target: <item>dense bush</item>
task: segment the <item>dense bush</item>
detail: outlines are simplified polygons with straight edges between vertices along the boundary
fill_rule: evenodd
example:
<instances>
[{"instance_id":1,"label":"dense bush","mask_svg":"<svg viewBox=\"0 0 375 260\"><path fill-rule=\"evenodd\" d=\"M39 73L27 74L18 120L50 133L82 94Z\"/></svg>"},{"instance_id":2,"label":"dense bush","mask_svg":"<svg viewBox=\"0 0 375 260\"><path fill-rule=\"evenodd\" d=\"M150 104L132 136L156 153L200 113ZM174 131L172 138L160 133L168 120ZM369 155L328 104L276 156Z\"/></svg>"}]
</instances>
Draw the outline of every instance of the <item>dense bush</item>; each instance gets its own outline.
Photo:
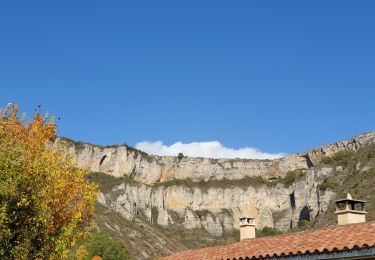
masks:
<instances>
[{"instance_id":1,"label":"dense bush","mask_svg":"<svg viewBox=\"0 0 375 260\"><path fill-rule=\"evenodd\" d=\"M307 228L306 227L309 225L309 221L305 219L302 219L298 221L298 228L303 230Z\"/></svg>"},{"instance_id":2,"label":"dense bush","mask_svg":"<svg viewBox=\"0 0 375 260\"><path fill-rule=\"evenodd\" d=\"M65 257L78 238L82 236L86 226L90 225L93 215L94 205L97 195L96 185L87 183L85 179L87 172L79 169L67 155L54 146L54 141L56 133L56 126L51 117L37 113L32 120L26 120L25 116L18 117L18 107L10 105L4 110L0 111L0 259L45 259Z\"/></svg>"},{"instance_id":3,"label":"dense bush","mask_svg":"<svg viewBox=\"0 0 375 260\"><path fill-rule=\"evenodd\" d=\"M104 260L123 260L130 259L130 255L128 247L125 243L119 240L112 239L108 233L102 232L94 232L89 234L87 238L81 242L81 244L78 248L75 253L75 258L78 260L88 260L95 256L100 256Z\"/></svg>"},{"instance_id":4,"label":"dense bush","mask_svg":"<svg viewBox=\"0 0 375 260\"><path fill-rule=\"evenodd\" d=\"M258 236L272 236L282 234L282 232L276 228L266 226L261 229L262 230L257 230Z\"/></svg>"},{"instance_id":5,"label":"dense bush","mask_svg":"<svg viewBox=\"0 0 375 260\"><path fill-rule=\"evenodd\" d=\"M294 172L290 171L288 172L287 172L286 176L283 182L284 182L285 186L289 187L289 186L293 185L292 184L295 180L296 176Z\"/></svg>"},{"instance_id":6,"label":"dense bush","mask_svg":"<svg viewBox=\"0 0 375 260\"><path fill-rule=\"evenodd\" d=\"M287 172L286 176L283 180L282 178L281 181L286 187L290 187L293 183L305 175L305 173L301 170L293 170L295 171L291 171Z\"/></svg>"},{"instance_id":7,"label":"dense bush","mask_svg":"<svg viewBox=\"0 0 375 260\"><path fill-rule=\"evenodd\" d=\"M320 161L322 164L331 165L336 165L347 166L352 157L352 153L347 151L339 151L333 155L329 157L329 156L322 157Z\"/></svg>"},{"instance_id":8,"label":"dense bush","mask_svg":"<svg viewBox=\"0 0 375 260\"><path fill-rule=\"evenodd\" d=\"M177 156L178 160L181 161L182 160L184 156L183 153L179 153Z\"/></svg>"},{"instance_id":9,"label":"dense bush","mask_svg":"<svg viewBox=\"0 0 375 260\"><path fill-rule=\"evenodd\" d=\"M328 189L333 190L339 185L335 182L327 178L325 178L322 183L321 182L318 186L318 189L323 191Z\"/></svg>"}]
</instances>

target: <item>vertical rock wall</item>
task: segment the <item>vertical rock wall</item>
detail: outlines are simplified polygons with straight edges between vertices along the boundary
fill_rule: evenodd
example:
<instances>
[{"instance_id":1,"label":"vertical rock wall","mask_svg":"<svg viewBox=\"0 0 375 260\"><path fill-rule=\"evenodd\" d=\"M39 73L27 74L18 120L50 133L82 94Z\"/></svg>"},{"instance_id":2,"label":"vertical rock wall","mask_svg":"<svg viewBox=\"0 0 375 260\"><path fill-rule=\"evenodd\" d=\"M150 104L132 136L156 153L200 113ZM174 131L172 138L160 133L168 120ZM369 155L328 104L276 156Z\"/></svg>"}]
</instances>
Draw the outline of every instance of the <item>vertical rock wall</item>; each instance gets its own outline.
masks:
<instances>
[{"instance_id":1,"label":"vertical rock wall","mask_svg":"<svg viewBox=\"0 0 375 260\"><path fill-rule=\"evenodd\" d=\"M320 212L324 212L334 194L328 191L322 193L316 188L323 177L333 171L329 168L317 169L314 166L322 156L335 154L340 151L356 151L362 146L375 142L375 132L357 136L348 140L314 149L306 153L289 155L275 160L210 159L206 158L185 158L152 156L124 145L111 147L104 147L88 144L74 142L63 138L56 141L61 145L73 156L80 168L86 168L94 172L102 172L117 177L127 176L132 182L124 181L109 192L100 196L99 202L113 209L129 219L136 217L143 217L154 223L163 226L173 225L189 229L203 229L212 234L218 236L238 228L238 218L244 215L250 215L255 217L258 228L266 226L286 230L297 225L300 220L314 219ZM246 180L246 178L260 178L267 182L255 185L242 186L228 185L228 181L239 180ZM297 170L303 173L299 179L295 181L289 186L279 180L286 177L287 173ZM214 180L216 184L210 187L201 183Z\"/></svg>"}]
</instances>

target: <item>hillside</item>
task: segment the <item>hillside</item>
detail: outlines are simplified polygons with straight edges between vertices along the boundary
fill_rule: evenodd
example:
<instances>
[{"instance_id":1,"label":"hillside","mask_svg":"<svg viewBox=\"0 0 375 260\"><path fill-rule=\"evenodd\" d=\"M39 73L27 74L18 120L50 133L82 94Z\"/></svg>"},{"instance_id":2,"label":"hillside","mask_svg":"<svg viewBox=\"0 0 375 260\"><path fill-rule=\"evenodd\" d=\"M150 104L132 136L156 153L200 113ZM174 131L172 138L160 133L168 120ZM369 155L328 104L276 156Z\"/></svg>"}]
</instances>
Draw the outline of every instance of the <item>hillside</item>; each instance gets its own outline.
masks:
<instances>
[{"instance_id":1,"label":"hillside","mask_svg":"<svg viewBox=\"0 0 375 260\"><path fill-rule=\"evenodd\" d=\"M368 219L375 219L375 132L357 136L348 140L313 149L305 153L290 155L274 160L213 159L201 158L152 156L124 145L107 147L77 142L62 138L58 140L76 160L79 166L92 170L90 180L98 182L102 193L99 199L96 217L97 227L129 242L134 255L138 258L149 258L156 255L164 255L184 249L237 241L238 237L238 217L245 215L255 216L259 231L265 227L274 227L284 232L307 228L315 228L335 224L333 201L349 192L355 197L368 200Z\"/></svg>"}]
</instances>

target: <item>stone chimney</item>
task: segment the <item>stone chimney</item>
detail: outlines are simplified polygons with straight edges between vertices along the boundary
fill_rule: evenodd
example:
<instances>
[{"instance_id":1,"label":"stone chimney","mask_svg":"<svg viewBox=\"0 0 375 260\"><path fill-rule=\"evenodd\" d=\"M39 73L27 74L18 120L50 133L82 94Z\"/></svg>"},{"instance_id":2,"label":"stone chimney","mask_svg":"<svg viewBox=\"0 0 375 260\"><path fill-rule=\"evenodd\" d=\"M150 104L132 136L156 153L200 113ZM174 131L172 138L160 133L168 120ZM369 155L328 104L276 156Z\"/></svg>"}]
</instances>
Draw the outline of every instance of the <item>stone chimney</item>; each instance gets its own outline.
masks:
<instances>
[{"instance_id":1,"label":"stone chimney","mask_svg":"<svg viewBox=\"0 0 375 260\"><path fill-rule=\"evenodd\" d=\"M251 217L244 217L240 218L240 238L241 242L243 239L255 238L255 218Z\"/></svg>"},{"instance_id":2,"label":"stone chimney","mask_svg":"<svg viewBox=\"0 0 375 260\"><path fill-rule=\"evenodd\" d=\"M351 195L348 193L346 199L336 200L336 210L335 214L337 215L338 221L338 225L342 225L349 224L365 222L366 221L365 216L367 212L366 212L364 208L366 201L360 200L356 200L352 199Z\"/></svg>"}]
</instances>

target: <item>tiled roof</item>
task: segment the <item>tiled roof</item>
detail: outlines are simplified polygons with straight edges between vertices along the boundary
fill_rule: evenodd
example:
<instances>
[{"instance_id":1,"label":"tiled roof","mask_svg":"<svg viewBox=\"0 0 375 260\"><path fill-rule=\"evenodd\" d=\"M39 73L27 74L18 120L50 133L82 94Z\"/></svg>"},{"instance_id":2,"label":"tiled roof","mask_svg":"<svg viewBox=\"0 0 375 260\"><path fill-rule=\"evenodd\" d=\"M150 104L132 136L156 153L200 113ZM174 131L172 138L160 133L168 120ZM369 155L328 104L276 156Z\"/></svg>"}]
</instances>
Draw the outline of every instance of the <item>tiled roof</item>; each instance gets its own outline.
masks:
<instances>
[{"instance_id":1,"label":"tiled roof","mask_svg":"<svg viewBox=\"0 0 375 260\"><path fill-rule=\"evenodd\" d=\"M356 224L352 224L325 228L317 230L292 233L277 236L248 239L232 244L186 251L162 258L163 260L182 259L186 260L209 259L243 259L247 258L254 259L268 257L288 256L304 254L321 253L333 252L364 248L375 247L375 221Z\"/></svg>"}]
</instances>

